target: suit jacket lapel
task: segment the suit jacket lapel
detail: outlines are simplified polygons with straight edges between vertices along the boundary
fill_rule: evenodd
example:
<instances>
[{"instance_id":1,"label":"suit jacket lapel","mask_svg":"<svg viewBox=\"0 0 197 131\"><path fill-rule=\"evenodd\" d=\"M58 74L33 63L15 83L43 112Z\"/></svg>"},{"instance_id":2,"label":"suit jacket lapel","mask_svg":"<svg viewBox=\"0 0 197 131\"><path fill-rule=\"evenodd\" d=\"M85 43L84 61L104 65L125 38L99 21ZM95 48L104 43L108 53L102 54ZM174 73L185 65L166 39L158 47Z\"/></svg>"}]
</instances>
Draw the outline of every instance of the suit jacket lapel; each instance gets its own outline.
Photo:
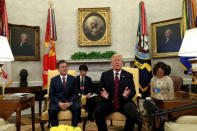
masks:
<instances>
[{"instance_id":1,"label":"suit jacket lapel","mask_svg":"<svg viewBox=\"0 0 197 131\"><path fill-rule=\"evenodd\" d=\"M126 71L122 70L120 76L120 86L119 86L121 91L122 89L123 91L123 84L126 78L125 79L126 75L125 77L125 72Z\"/></svg>"},{"instance_id":2,"label":"suit jacket lapel","mask_svg":"<svg viewBox=\"0 0 197 131\"><path fill-rule=\"evenodd\" d=\"M122 69L120 76L120 86L118 87L122 87L122 83L125 76L124 75L124 71Z\"/></svg>"},{"instance_id":3,"label":"suit jacket lapel","mask_svg":"<svg viewBox=\"0 0 197 131\"><path fill-rule=\"evenodd\" d=\"M66 89L68 89L70 80L70 77L71 79L70 75L67 74L67 78L66 85Z\"/></svg>"},{"instance_id":4,"label":"suit jacket lapel","mask_svg":"<svg viewBox=\"0 0 197 131\"><path fill-rule=\"evenodd\" d=\"M84 79L84 85L87 80L87 76L85 76Z\"/></svg>"},{"instance_id":5,"label":"suit jacket lapel","mask_svg":"<svg viewBox=\"0 0 197 131\"><path fill-rule=\"evenodd\" d=\"M112 86L114 87L115 86L115 82L113 68L110 73L112 73L109 75L113 77L110 77L111 80L109 81L112 81Z\"/></svg>"},{"instance_id":6,"label":"suit jacket lapel","mask_svg":"<svg viewBox=\"0 0 197 131\"><path fill-rule=\"evenodd\" d=\"M80 75L78 75L77 78L77 85L80 86L81 84L80 79Z\"/></svg>"},{"instance_id":7,"label":"suit jacket lapel","mask_svg":"<svg viewBox=\"0 0 197 131\"><path fill-rule=\"evenodd\" d=\"M60 74L58 78L58 84L59 82L61 86L63 89L63 83L62 82Z\"/></svg>"}]
</instances>

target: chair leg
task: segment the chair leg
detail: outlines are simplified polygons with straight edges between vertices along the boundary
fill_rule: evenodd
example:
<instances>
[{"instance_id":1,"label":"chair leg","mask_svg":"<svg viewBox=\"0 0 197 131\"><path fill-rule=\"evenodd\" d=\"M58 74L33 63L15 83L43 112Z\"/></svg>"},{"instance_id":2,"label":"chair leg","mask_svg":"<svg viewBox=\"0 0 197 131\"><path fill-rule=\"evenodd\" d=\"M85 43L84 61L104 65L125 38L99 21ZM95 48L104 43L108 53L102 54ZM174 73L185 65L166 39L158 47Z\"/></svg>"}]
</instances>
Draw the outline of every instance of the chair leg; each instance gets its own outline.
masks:
<instances>
[{"instance_id":1,"label":"chair leg","mask_svg":"<svg viewBox=\"0 0 197 131\"><path fill-rule=\"evenodd\" d=\"M138 125L138 131L141 131L142 127L142 122L139 122Z\"/></svg>"},{"instance_id":2,"label":"chair leg","mask_svg":"<svg viewBox=\"0 0 197 131\"><path fill-rule=\"evenodd\" d=\"M83 131L85 131L86 124L87 122L87 118L82 118L83 120Z\"/></svg>"},{"instance_id":3,"label":"chair leg","mask_svg":"<svg viewBox=\"0 0 197 131\"><path fill-rule=\"evenodd\" d=\"M44 125L44 121L41 121L40 124L41 130L44 131L45 131Z\"/></svg>"},{"instance_id":4,"label":"chair leg","mask_svg":"<svg viewBox=\"0 0 197 131\"><path fill-rule=\"evenodd\" d=\"M113 126L113 120L110 120L110 126Z\"/></svg>"},{"instance_id":5,"label":"chair leg","mask_svg":"<svg viewBox=\"0 0 197 131\"><path fill-rule=\"evenodd\" d=\"M152 123L153 131L154 131L158 130L156 128L156 121L154 116L152 119Z\"/></svg>"},{"instance_id":6,"label":"chair leg","mask_svg":"<svg viewBox=\"0 0 197 131\"><path fill-rule=\"evenodd\" d=\"M48 124L47 128L50 128L50 122L48 120Z\"/></svg>"}]
</instances>

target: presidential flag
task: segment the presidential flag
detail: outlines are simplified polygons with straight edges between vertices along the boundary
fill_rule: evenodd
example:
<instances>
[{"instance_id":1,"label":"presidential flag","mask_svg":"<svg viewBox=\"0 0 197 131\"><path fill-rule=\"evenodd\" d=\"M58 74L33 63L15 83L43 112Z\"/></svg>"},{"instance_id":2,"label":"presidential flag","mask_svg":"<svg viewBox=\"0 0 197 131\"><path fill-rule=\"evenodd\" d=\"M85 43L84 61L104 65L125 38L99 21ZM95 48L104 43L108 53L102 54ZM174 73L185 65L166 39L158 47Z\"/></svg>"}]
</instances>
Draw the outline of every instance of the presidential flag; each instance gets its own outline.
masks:
<instances>
[{"instance_id":1,"label":"presidential flag","mask_svg":"<svg viewBox=\"0 0 197 131\"><path fill-rule=\"evenodd\" d=\"M151 61L149 51L149 46L148 33L146 21L146 17L144 3L142 0L139 4L139 21L137 33L137 37L135 49L136 54L135 55L134 66L135 68L139 68L139 77L140 89L140 93L141 93L143 98L149 96L149 84L152 77Z\"/></svg>"},{"instance_id":2,"label":"presidential flag","mask_svg":"<svg viewBox=\"0 0 197 131\"><path fill-rule=\"evenodd\" d=\"M196 4L195 0L183 0L182 11L182 31L183 37L185 32L185 31L189 29L197 27L196 18L197 18L196 14L197 16L196 9ZM183 69L184 69L184 73L186 74L190 74L190 75L192 74L191 67L191 62L190 64L189 59L194 58L196 57L194 56L187 56L189 57L183 56L185 57L180 57L180 64Z\"/></svg>"},{"instance_id":3,"label":"presidential flag","mask_svg":"<svg viewBox=\"0 0 197 131\"><path fill-rule=\"evenodd\" d=\"M54 12L54 8L53 10L51 6L48 10L47 24L45 36L44 54L43 67L43 88L44 90L47 86L47 82L48 70L55 70L56 68L56 55L55 46L55 42L57 39L56 32L55 17Z\"/></svg>"}]
</instances>

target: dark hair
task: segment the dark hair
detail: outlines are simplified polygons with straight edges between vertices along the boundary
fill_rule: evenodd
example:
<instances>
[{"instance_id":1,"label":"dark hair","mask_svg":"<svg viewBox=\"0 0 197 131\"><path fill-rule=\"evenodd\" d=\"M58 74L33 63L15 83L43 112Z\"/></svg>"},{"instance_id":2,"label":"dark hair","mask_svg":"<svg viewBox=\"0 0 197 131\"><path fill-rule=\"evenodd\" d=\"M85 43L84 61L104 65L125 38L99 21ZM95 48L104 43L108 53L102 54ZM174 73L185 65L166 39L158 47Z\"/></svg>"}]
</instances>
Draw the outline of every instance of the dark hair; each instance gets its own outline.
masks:
<instances>
[{"instance_id":1,"label":"dark hair","mask_svg":"<svg viewBox=\"0 0 197 131\"><path fill-rule=\"evenodd\" d=\"M66 63L67 64L65 60L59 60L57 63L57 68L59 68L59 65L63 63Z\"/></svg>"},{"instance_id":2,"label":"dark hair","mask_svg":"<svg viewBox=\"0 0 197 131\"><path fill-rule=\"evenodd\" d=\"M168 75L169 73L168 68L166 64L162 62L158 62L158 63L154 65L153 69L153 73L155 76L159 68L162 68L160 69L164 70L164 76ZM170 72L171 72L171 71L170 70Z\"/></svg>"},{"instance_id":3,"label":"dark hair","mask_svg":"<svg viewBox=\"0 0 197 131\"><path fill-rule=\"evenodd\" d=\"M87 65L83 64L84 65L80 65L79 68L80 72L82 70L88 71L88 69Z\"/></svg>"},{"instance_id":4,"label":"dark hair","mask_svg":"<svg viewBox=\"0 0 197 131\"><path fill-rule=\"evenodd\" d=\"M169 65L165 65L167 66L167 75L170 75L171 73L171 67Z\"/></svg>"}]
</instances>

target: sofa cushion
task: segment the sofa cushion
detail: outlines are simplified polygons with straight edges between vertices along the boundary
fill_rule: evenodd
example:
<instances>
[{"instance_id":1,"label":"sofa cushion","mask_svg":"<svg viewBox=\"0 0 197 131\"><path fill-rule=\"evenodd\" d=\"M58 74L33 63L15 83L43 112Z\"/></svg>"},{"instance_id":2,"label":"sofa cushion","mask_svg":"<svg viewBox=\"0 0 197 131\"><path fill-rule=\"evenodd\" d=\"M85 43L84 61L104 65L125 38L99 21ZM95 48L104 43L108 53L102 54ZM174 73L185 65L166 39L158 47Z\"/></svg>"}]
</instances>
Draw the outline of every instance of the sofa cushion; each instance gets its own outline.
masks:
<instances>
[{"instance_id":1,"label":"sofa cushion","mask_svg":"<svg viewBox=\"0 0 197 131\"><path fill-rule=\"evenodd\" d=\"M0 119L0 126L5 124L5 120L1 118Z\"/></svg>"},{"instance_id":2,"label":"sofa cushion","mask_svg":"<svg viewBox=\"0 0 197 131\"><path fill-rule=\"evenodd\" d=\"M16 131L16 129L15 124L7 124L0 126L0 131Z\"/></svg>"},{"instance_id":3,"label":"sofa cushion","mask_svg":"<svg viewBox=\"0 0 197 131\"><path fill-rule=\"evenodd\" d=\"M197 124L179 124L172 122L165 122L164 129L166 131L197 131Z\"/></svg>"},{"instance_id":4,"label":"sofa cushion","mask_svg":"<svg viewBox=\"0 0 197 131\"><path fill-rule=\"evenodd\" d=\"M72 114L70 110L65 110L67 111L60 111L58 115L58 118L59 120L70 119L72 118ZM41 120L49 120L48 111L46 111L42 113L41 116ZM85 110L83 109L81 109L81 117L85 117L86 113L85 115Z\"/></svg>"},{"instance_id":5,"label":"sofa cushion","mask_svg":"<svg viewBox=\"0 0 197 131\"><path fill-rule=\"evenodd\" d=\"M197 116L183 116L179 117L176 121L176 123L181 124L197 124Z\"/></svg>"},{"instance_id":6,"label":"sofa cushion","mask_svg":"<svg viewBox=\"0 0 197 131\"><path fill-rule=\"evenodd\" d=\"M109 114L111 115L106 116L106 120L126 120L126 118L122 113L118 112L114 112L114 113Z\"/></svg>"}]
</instances>

